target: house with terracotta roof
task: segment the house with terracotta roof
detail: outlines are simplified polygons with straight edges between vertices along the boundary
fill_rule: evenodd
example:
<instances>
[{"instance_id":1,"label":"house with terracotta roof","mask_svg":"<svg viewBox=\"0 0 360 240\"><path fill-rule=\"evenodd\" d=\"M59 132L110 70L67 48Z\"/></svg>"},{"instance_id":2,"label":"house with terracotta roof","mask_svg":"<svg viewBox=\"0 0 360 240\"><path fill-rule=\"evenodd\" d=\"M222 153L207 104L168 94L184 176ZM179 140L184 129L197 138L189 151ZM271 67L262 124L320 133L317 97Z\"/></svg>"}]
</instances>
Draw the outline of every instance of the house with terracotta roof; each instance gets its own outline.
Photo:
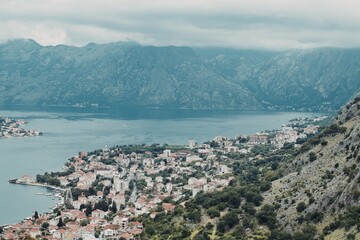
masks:
<instances>
[{"instance_id":1,"label":"house with terracotta roof","mask_svg":"<svg viewBox=\"0 0 360 240\"><path fill-rule=\"evenodd\" d=\"M82 219L86 218L86 217L85 213L79 210L75 209L70 209L72 210L65 211L64 210L61 214L63 218L70 218L68 219L73 220L78 219L80 221Z\"/></svg>"},{"instance_id":2,"label":"house with terracotta roof","mask_svg":"<svg viewBox=\"0 0 360 240\"><path fill-rule=\"evenodd\" d=\"M95 230L95 226L97 226L93 224L89 224L85 226L78 229L78 234L82 236L85 235L94 235Z\"/></svg>"},{"instance_id":3,"label":"house with terracotta roof","mask_svg":"<svg viewBox=\"0 0 360 240\"><path fill-rule=\"evenodd\" d=\"M37 236L41 236L41 231L38 229L32 229L30 230L29 230L28 234L33 238L37 238Z\"/></svg>"},{"instance_id":4,"label":"house with terracotta roof","mask_svg":"<svg viewBox=\"0 0 360 240\"><path fill-rule=\"evenodd\" d=\"M119 238L125 238L127 240L134 240L134 236L132 234L128 233L123 233L119 235Z\"/></svg>"},{"instance_id":5,"label":"house with terracotta roof","mask_svg":"<svg viewBox=\"0 0 360 240\"><path fill-rule=\"evenodd\" d=\"M53 233L53 237L55 238L62 239L60 240L65 239L65 237L66 231L63 229L59 229L61 230L58 230Z\"/></svg>"},{"instance_id":6,"label":"house with terracotta roof","mask_svg":"<svg viewBox=\"0 0 360 240\"><path fill-rule=\"evenodd\" d=\"M132 228L130 231L130 233L134 235L134 236L139 235L141 234L143 230L139 228Z\"/></svg>"},{"instance_id":7,"label":"house with terracotta roof","mask_svg":"<svg viewBox=\"0 0 360 240\"><path fill-rule=\"evenodd\" d=\"M27 184L34 183L35 181L35 179L31 176L25 175L23 176L19 179L17 181L18 183Z\"/></svg>"},{"instance_id":8,"label":"house with terracotta roof","mask_svg":"<svg viewBox=\"0 0 360 240\"><path fill-rule=\"evenodd\" d=\"M133 228L136 228L143 229L143 227L142 223L141 223L137 221L133 222L132 221L129 225Z\"/></svg>"},{"instance_id":9,"label":"house with terracotta roof","mask_svg":"<svg viewBox=\"0 0 360 240\"><path fill-rule=\"evenodd\" d=\"M162 207L164 208L165 213L171 212L175 209L175 205L170 203L162 203Z\"/></svg>"},{"instance_id":10,"label":"house with terracotta roof","mask_svg":"<svg viewBox=\"0 0 360 240\"><path fill-rule=\"evenodd\" d=\"M67 186L65 185L69 184L69 182L67 178L63 176L62 177L58 177L58 178L60 181L60 185L63 186Z\"/></svg>"}]
</instances>

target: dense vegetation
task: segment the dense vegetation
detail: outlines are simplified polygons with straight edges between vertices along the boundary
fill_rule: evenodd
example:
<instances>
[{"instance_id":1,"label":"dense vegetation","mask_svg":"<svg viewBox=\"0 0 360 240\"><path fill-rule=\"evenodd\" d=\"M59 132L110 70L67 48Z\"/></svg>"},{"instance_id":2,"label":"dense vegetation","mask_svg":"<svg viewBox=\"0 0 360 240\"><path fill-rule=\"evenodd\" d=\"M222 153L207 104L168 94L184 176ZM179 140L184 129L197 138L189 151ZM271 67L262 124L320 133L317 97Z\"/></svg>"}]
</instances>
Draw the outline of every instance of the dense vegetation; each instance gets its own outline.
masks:
<instances>
[{"instance_id":1,"label":"dense vegetation","mask_svg":"<svg viewBox=\"0 0 360 240\"><path fill-rule=\"evenodd\" d=\"M271 181L281 177L286 170L286 166L294 157L296 153L294 148L286 147L274 153L267 151L268 147L267 145L258 146L256 151L247 156L243 155L233 155L232 159L224 160L224 163L231 163L236 177L230 182L230 185L219 191L206 193L200 192L192 199L188 198L177 201L170 201L176 205L175 211L166 213L160 206L157 210L157 216L152 220L148 214L137 218L144 223L145 231L141 234L141 239L182 239L186 238L199 239L245 239L245 233L246 229L254 232L254 234L272 236L272 239L277 239L284 234L277 229L276 205L270 205L266 204L261 207L263 200L262 193L271 189ZM249 161L249 157L254 156L262 153L262 160ZM267 226L270 230L257 232L257 227L259 224ZM299 231L296 236L301 237L309 236ZM184 207L180 203L187 199ZM292 239L292 235L287 234L288 239Z\"/></svg>"},{"instance_id":2,"label":"dense vegetation","mask_svg":"<svg viewBox=\"0 0 360 240\"><path fill-rule=\"evenodd\" d=\"M60 186L60 182L58 178L57 180L57 177L66 176L74 172L74 169L72 168L70 168L66 171L62 172L53 172L49 173L47 172L44 174L43 175L39 174L36 175L36 181L39 183L44 183L55 186Z\"/></svg>"}]
</instances>

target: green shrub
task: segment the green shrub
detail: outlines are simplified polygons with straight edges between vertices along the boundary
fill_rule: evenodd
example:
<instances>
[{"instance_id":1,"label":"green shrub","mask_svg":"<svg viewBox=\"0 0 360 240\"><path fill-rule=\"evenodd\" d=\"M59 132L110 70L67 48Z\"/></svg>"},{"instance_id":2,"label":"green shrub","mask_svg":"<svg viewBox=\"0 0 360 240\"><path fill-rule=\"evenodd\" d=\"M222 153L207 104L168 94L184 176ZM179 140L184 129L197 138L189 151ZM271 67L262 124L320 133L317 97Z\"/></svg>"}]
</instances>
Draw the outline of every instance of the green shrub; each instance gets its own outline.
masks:
<instances>
[{"instance_id":1,"label":"green shrub","mask_svg":"<svg viewBox=\"0 0 360 240\"><path fill-rule=\"evenodd\" d=\"M314 152L310 152L309 155L309 161L312 162L316 160L317 158L316 154Z\"/></svg>"},{"instance_id":2,"label":"green shrub","mask_svg":"<svg viewBox=\"0 0 360 240\"><path fill-rule=\"evenodd\" d=\"M299 202L296 208L297 212L299 212L299 213L304 211L306 209L306 205L305 202Z\"/></svg>"},{"instance_id":3,"label":"green shrub","mask_svg":"<svg viewBox=\"0 0 360 240\"><path fill-rule=\"evenodd\" d=\"M271 229L275 228L276 226L277 221L276 214L274 206L266 204L266 205L263 206L256 216L260 224L264 224L268 226Z\"/></svg>"},{"instance_id":4,"label":"green shrub","mask_svg":"<svg viewBox=\"0 0 360 240\"><path fill-rule=\"evenodd\" d=\"M253 204L251 203L245 203L243 207L241 208L246 212L244 213L248 213L250 215L254 216L256 212L256 210Z\"/></svg>"},{"instance_id":5,"label":"green shrub","mask_svg":"<svg viewBox=\"0 0 360 240\"><path fill-rule=\"evenodd\" d=\"M332 124L331 126L326 128L323 132L323 134L332 136L337 134L338 133L342 133L342 134L346 132L347 128L345 127L340 127L340 126L336 124Z\"/></svg>"},{"instance_id":6,"label":"green shrub","mask_svg":"<svg viewBox=\"0 0 360 240\"><path fill-rule=\"evenodd\" d=\"M221 218L217 226L218 230L218 231L223 233L230 230L232 228L239 223L239 219L237 213L234 211L230 211Z\"/></svg>"},{"instance_id":7,"label":"green shrub","mask_svg":"<svg viewBox=\"0 0 360 240\"><path fill-rule=\"evenodd\" d=\"M311 222L318 223L322 221L324 216L324 214L323 213L318 211L313 211L315 212L308 213L306 214L305 219L306 221Z\"/></svg>"},{"instance_id":8,"label":"green shrub","mask_svg":"<svg viewBox=\"0 0 360 240\"><path fill-rule=\"evenodd\" d=\"M219 210L215 207L210 207L206 212L209 216L210 218L219 217L220 217L220 214Z\"/></svg>"},{"instance_id":9,"label":"green shrub","mask_svg":"<svg viewBox=\"0 0 360 240\"><path fill-rule=\"evenodd\" d=\"M322 143L320 144L323 146L325 146L329 143L325 140L324 140L320 142Z\"/></svg>"}]
</instances>

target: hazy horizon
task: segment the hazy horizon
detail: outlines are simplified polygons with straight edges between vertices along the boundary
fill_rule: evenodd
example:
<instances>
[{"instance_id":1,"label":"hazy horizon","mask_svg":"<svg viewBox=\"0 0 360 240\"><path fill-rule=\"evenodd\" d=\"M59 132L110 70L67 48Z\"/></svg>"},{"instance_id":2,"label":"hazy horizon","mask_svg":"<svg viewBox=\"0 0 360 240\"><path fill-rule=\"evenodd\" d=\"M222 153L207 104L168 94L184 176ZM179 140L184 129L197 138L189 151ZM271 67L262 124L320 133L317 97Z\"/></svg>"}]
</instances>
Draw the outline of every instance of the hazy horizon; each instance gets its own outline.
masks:
<instances>
[{"instance_id":1,"label":"hazy horizon","mask_svg":"<svg viewBox=\"0 0 360 240\"><path fill-rule=\"evenodd\" d=\"M145 44L131 40L127 41L112 41L104 43L92 42L88 42L81 45L75 45L59 43L60 44L43 44L39 42L34 39L26 38L16 38L12 39L8 39L4 41L0 41L0 46L14 41L33 41L37 44L43 47L47 47L64 46L81 48L92 44L96 45L117 44L123 44L136 45L146 47L148 46L153 47L187 47L200 50L203 49L225 50L242 51L259 51L278 52L295 50L330 49L360 49L360 47L352 47L330 46L323 46L303 48L280 48L274 49L255 47L248 47L250 48L242 47L220 46L202 46L180 45L159 45Z\"/></svg>"},{"instance_id":2,"label":"hazy horizon","mask_svg":"<svg viewBox=\"0 0 360 240\"><path fill-rule=\"evenodd\" d=\"M271 50L316 48L321 47L356 48L360 47L360 18L357 13L360 3L354 0L340 1L336 0L324 1L293 1L277 0L266 2L260 0L246 1L229 0L225 1L213 0L209 1L201 0L192 1L172 0L154 0L150 1L140 0L133 1L125 0L86 1L54 0L50 1L40 0L14 0L0 2L0 42L4 43L10 39L33 39L42 45L60 45L83 46L92 42L99 44L115 42L136 42L142 45L166 46L216 47L242 49L267 49Z\"/></svg>"}]
</instances>

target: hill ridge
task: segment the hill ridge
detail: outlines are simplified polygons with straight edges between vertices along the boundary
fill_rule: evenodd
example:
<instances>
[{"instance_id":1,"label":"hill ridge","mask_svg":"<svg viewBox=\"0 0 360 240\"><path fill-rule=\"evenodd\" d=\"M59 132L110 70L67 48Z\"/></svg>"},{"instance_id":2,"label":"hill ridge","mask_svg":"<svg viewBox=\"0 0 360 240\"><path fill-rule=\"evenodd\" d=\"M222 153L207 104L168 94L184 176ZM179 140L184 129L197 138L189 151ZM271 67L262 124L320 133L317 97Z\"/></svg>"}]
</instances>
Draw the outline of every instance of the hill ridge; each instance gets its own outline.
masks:
<instances>
[{"instance_id":1,"label":"hill ridge","mask_svg":"<svg viewBox=\"0 0 360 240\"><path fill-rule=\"evenodd\" d=\"M304 110L323 111L336 109L345 103L348 97L354 94L360 87L360 50L324 48L309 50L293 50L277 52L252 50L204 49L170 46L164 47L144 46L133 43L89 44L83 47L76 47L61 45L44 47L31 40L17 40L0 45L0 104L51 105L68 105L121 107L126 106L188 108L253 110Z\"/></svg>"}]
</instances>

